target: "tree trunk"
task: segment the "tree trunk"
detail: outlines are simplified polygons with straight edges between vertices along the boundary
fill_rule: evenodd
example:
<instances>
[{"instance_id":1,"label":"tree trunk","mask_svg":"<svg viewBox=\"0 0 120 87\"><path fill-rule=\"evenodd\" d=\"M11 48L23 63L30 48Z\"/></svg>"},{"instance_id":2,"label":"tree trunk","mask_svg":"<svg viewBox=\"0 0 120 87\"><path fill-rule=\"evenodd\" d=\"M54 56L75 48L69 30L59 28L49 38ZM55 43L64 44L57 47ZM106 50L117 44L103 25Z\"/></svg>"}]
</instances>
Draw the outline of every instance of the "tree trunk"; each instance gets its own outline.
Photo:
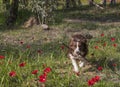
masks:
<instances>
[{"instance_id":1,"label":"tree trunk","mask_svg":"<svg viewBox=\"0 0 120 87\"><path fill-rule=\"evenodd\" d=\"M66 0L66 8L69 8L70 6L70 0Z\"/></svg>"},{"instance_id":2,"label":"tree trunk","mask_svg":"<svg viewBox=\"0 0 120 87\"><path fill-rule=\"evenodd\" d=\"M94 0L89 0L89 5L92 6L93 6L93 4Z\"/></svg>"},{"instance_id":3,"label":"tree trunk","mask_svg":"<svg viewBox=\"0 0 120 87\"><path fill-rule=\"evenodd\" d=\"M9 11L9 15L6 21L7 26L12 26L15 22L17 18L18 10L18 6L19 0L13 0L10 7Z\"/></svg>"},{"instance_id":4,"label":"tree trunk","mask_svg":"<svg viewBox=\"0 0 120 87\"><path fill-rule=\"evenodd\" d=\"M73 7L74 7L78 6L76 5L76 1L75 0L71 0Z\"/></svg>"},{"instance_id":5,"label":"tree trunk","mask_svg":"<svg viewBox=\"0 0 120 87\"><path fill-rule=\"evenodd\" d=\"M78 5L82 5L82 4L81 0L78 0Z\"/></svg>"},{"instance_id":6,"label":"tree trunk","mask_svg":"<svg viewBox=\"0 0 120 87\"><path fill-rule=\"evenodd\" d=\"M110 5L112 5L116 4L116 0L111 0L110 3Z\"/></svg>"},{"instance_id":7,"label":"tree trunk","mask_svg":"<svg viewBox=\"0 0 120 87\"><path fill-rule=\"evenodd\" d=\"M105 6L106 6L106 0L103 0L102 4Z\"/></svg>"}]
</instances>

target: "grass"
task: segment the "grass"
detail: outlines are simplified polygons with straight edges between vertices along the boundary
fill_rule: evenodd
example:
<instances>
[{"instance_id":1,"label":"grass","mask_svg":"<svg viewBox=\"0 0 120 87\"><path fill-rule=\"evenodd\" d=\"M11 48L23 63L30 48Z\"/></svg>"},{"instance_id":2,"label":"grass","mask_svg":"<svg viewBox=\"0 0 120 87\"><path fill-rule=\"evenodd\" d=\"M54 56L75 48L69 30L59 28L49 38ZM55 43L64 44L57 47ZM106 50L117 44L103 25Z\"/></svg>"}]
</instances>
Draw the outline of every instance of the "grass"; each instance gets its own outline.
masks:
<instances>
[{"instance_id":1,"label":"grass","mask_svg":"<svg viewBox=\"0 0 120 87\"><path fill-rule=\"evenodd\" d=\"M2 30L0 30L0 55L2 55L6 57L4 59L0 59L0 87L38 87L44 84L47 87L86 87L88 86L87 81L91 79L93 77L97 75L100 76L100 81L92 86L95 87L119 87L120 75L119 71L120 67L120 44L119 46L120 40L119 41L120 36L119 34L120 32L119 27L120 22L118 21L119 16L115 14L119 14L119 7L120 6L111 8L112 7L107 7L104 11L100 11L96 8L93 7L89 8L86 6L82 6L84 7L73 9L73 8L62 10L60 10L56 11L56 14L55 21L54 25L49 25L52 29L48 31L44 30L41 29L40 26L35 26L31 28L25 29L20 27L16 27L13 29L8 29L4 28L1 25ZM84 69L86 68L80 69L80 76L75 76L77 75L73 73L72 68L73 68L70 60L66 57L67 52L67 48L61 49L61 45L60 42L64 42L64 43L68 44L69 38L73 33L91 34L93 37L92 39L88 40L89 50L89 54L88 52L87 58L94 66L91 67L93 68ZM49 67L53 70L48 74L47 79L46 83L41 83L38 81L38 77L43 74L43 70L47 67ZM9 74L12 70L16 72L16 76L14 77L10 77ZM37 69L39 74L35 75L31 74L32 71ZM27 64L23 67L19 67L19 64L23 62ZM102 66L104 70L100 71L96 70L99 66ZM18 20L17 22L18 26L23 20ZM112 36L114 39L115 37L115 41L111 41ZM42 51L42 53L38 53L38 49ZM102 38L101 35L103 32L104 36ZM24 16L20 15L19 19ZM70 19L72 19L72 21L67 21ZM118 66L113 66L113 64L115 64ZM28 13L25 13L27 16L28 17ZM1 17L0 20L4 21ZM23 44L20 44L22 40ZM104 43L106 43L106 46L104 46ZM66 18L67 20L66 22L65 20ZM98 48L94 47L98 46ZM113 44L118 44L116 45Z\"/></svg>"}]
</instances>

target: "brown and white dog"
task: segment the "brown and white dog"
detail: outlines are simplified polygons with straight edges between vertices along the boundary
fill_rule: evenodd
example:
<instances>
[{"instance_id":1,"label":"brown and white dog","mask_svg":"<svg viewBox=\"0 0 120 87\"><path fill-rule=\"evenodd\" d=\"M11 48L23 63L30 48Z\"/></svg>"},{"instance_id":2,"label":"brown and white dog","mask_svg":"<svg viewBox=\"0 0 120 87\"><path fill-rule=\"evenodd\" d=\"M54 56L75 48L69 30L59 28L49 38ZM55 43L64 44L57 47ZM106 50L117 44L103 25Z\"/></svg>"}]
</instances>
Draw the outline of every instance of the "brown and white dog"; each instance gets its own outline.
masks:
<instances>
[{"instance_id":1,"label":"brown and white dog","mask_svg":"<svg viewBox=\"0 0 120 87\"><path fill-rule=\"evenodd\" d=\"M86 56L88 52L88 48L86 36L85 38L84 36L80 34L75 34L77 35L73 35L70 41L68 55L69 58L71 59L73 67L74 67L74 72L78 73L79 72L79 67L80 67L83 67L86 61L85 56ZM79 66L78 68L78 64Z\"/></svg>"}]
</instances>

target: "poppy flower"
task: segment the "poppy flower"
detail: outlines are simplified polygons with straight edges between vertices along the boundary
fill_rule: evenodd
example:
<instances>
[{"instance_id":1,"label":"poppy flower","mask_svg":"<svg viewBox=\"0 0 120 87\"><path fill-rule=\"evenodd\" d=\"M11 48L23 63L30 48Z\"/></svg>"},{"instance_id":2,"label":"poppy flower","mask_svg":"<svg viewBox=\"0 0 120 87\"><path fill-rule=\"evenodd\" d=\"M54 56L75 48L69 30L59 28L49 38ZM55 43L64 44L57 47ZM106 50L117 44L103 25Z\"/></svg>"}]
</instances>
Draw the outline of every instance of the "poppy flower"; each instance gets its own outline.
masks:
<instances>
[{"instance_id":1,"label":"poppy flower","mask_svg":"<svg viewBox=\"0 0 120 87\"><path fill-rule=\"evenodd\" d=\"M95 45L95 49L98 49L100 47L96 46Z\"/></svg>"},{"instance_id":2,"label":"poppy flower","mask_svg":"<svg viewBox=\"0 0 120 87\"><path fill-rule=\"evenodd\" d=\"M48 67L44 69L44 73L46 73L46 74L50 72L51 72L51 68L49 67Z\"/></svg>"},{"instance_id":3,"label":"poppy flower","mask_svg":"<svg viewBox=\"0 0 120 87\"><path fill-rule=\"evenodd\" d=\"M103 45L105 47L107 45L106 41Z\"/></svg>"},{"instance_id":4,"label":"poppy flower","mask_svg":"<svg viewBox=\"0 0 120 87\"><path fill-rule=\"evenodd\" d=\"M30 45L27 45L27 48L30 48Z\"/></svg>"},{"instance_id":5,"label":"poppy flower","mask_svg":"<svg viewBox=\"0 0 120 87\"><path fill-rule=\"evenodd\" d=\"M36 51L40 54L42 54L42 50L40 50Z\"/></svg>"},{"instance_id":6,"label":"poppy flower","mask_svg":"<svg viewBox=\"0 0 120 87\"><path fill-rule=\"evenodd\" d=\"M40 75L39 78L39 82L43 82L42 83L46 82L46 74L42 74L44 75Z\"/></svg>"},{"instance_id":7,"label":"poppy flower","mask_svg":"<svg viewBox=\"0 0 120 87\"><path fill-rule=\"evenodd\" d=\"M20 67L24 67L26 64L27 63L23 62L19 64Z\"/></svg>"},{"instance_id":8,"label":"poppy flower","mask_svg":"<svg viewBox=\"0 0 120 87\"><path fill-rule=\"evenodd\" d=\"M95 82L98 82L100 80L100 76L95 76L94 79L95 77Z\"/></svg>"},{"instance_id":9,"label":"poppy flower","mask_svg":"<svg viewBox=\"0 0 120 87\"><path fill-rule=\"evenodd\" d=\"M103 69L100 65L97 69L100 71L104 70Z\"/></svg>"},{"instance_id":10,"label":"poppy flower","mask_svg":"<svg viewBox=\"0 0 120 87\"><path fill-rule=\"evenodd\" d=\"M23 41L20 41L20 44L23 44Z\"/></svg>"},{"instance_id":11,"label":"poppy flower","mask_svg":"<svg viewBox=\"0 0 120 87\"><path fill-rule=\"evenodd\" d=\"M6 57L1 55L0 54L0 59L4 59Z\"/></svg>"},{"instance_id":12,"label":"poppy flower","mask_svg":"<svg viewBox=\"0 0 120 87\"><path fill-rule=\"evenodd\" d=\"M117 47L117 44L113 44L114 47Z\"/></svg>"},{"instance_id":13,"label":"poppy flower","mask_svg":"<svg viewBox=\"0 0 120 87\"><path fill-rule=\"evenodd\" d=\"M9 74L10 77L12 77L16 76L16 72L15 71L11 71Z\"/></svg>"},{"instance_id":14,"label":"poppy flower","mask_svg":"<svg viewBox=\"0 0 120 87\"><path fill-rule=\"evenodd\" d=\"M65 48L63 44L61 47L62 50Z\"/></svg>"},{"instance_id":15,"label":"poppy flower","mask_svg":"<svg viewBox=\"0 0 120 87\"><path fill-rule=\"evenodd\" d=\"M112 37L111 40L113 43L115 40L115 38Z\"/></svg>"},{"instance_id":16,"label":"poppy flower","mask_svg":"<svg viewBox=\"0 0 120 87\"><path fill-rule=\"evenodd\" d=\"M111 64L115 67L118 65L114 63L115 64Z\"/></svg>"},{"instance_id":17,"label":"poppy flower","mask_svg":"<svg viewBox=\"0 0 120 87\"><path fill-rule=\"evenodd\" d=\"M92 80L88 80L88 86L93 86L95 82Z\"/></svg>"},{"instance_id":18,"label":"poppy flower","mask_svg":"<svg viewBox=\"0 0 120 87\"><path fill-rule=\"evenodd\" d=\"M33 69L32 74L34 74L34 75L38 73L38 70L34 70Z\"/></svg>"},{"instance_id":19,"label":"poppy flower","mask_svg":"<svg viewBox=\"0 0 120 87\"><path fill-rule=\"evenodd\" d=\"M102 33L101 36L102 38L104 35L104 33Z\"/></svg>"}]
</instances>

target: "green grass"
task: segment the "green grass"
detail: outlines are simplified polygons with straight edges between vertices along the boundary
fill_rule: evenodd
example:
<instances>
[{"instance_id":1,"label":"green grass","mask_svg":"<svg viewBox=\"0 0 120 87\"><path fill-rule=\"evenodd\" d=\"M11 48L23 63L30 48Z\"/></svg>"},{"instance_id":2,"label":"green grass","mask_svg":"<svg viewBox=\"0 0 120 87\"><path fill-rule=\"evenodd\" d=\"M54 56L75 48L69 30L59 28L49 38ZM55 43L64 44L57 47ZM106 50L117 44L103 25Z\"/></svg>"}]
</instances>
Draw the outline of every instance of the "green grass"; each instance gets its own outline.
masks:
<instances>
[{"instance_id":1,"label":"green grass","mask_svg":"<svg viewBox=\"0 0 120 87\"><path fill-rule=\"evenodd\" d=\"M120 44L119 46L120 40L120 32L119 27L120 29L119 15L118 17L119 11L119 7L120 6L111 8L112 7L107 7L104 11L100 11L96 8L92 7L88 8L90 6L82 6L84 7L73 9L73 8L61 10L56 11L55 23L49 26L53 29L49 30L50 31L43 30L39 27L41 26L36 26L26 29L19 27L14 27L14 29L8 29L2 26L0 26L3 30L0 30L0 55L2 55L6 57L4 59L0 59L0 87L38 87L43 84L38 81L38 77L42 74L44 69L45 69L44 65L46 65L46 67L51 67L52 71L48 74L46 83L44 83L46 87L87 87L87 81L98 74L101 78L100 81L93 86L94 87L120 87L120 75L119 71L120 67ZM87 58L90 62L91 63L95 65L91 68L86 70L80 69L80 76L76 76L73 72L72 70L73 68L71 62L67 57L67 48L66 48L62 50L60 42L64 42L64 43L68 44L69 40L69 36L70 36L74 33L79 33L86 34L90 33L93 37L92 39L88 40L89 54L88 52ZM24 13L26 14L20 14L19 16L16 24L21 25L22 21L26 20L26 17L29 17L28 13ZM10 71L16 71L16 76L14 77L10 77L9 74ZM31 74L31 72L36 69L38 69L38 73L36 76ZM100 67L98 66L103 66L103 71L96 71L97 67ZM20 62L24 62L27 64L23 67L19 67ZM0 17L1 23L5 20L1 17L3 16L1 13ZM64 21L66 19L72 19L72 22ZM114 42L111 41L111 37L112 37L116 38ZM105 37L100 37L101 33L104 33ZM42 54L40 54L36 51L41 50L42 50ZM113 67L114 62L118 66L114 67ZM107 44L104 48L103 44L106 42ZM117 44L116 48L115 46L114 48L113 44ZM27 45L30 45L30 48L27 48ZM95 49L95 46L98 46L98 49ZM23 44L20 44L21 41L23 41ZM23 16L26 15L28 16ZM19 20L22 19L24 20ZM105 21L100 21L103 20Z\"/></svg>"}]
</instances>

